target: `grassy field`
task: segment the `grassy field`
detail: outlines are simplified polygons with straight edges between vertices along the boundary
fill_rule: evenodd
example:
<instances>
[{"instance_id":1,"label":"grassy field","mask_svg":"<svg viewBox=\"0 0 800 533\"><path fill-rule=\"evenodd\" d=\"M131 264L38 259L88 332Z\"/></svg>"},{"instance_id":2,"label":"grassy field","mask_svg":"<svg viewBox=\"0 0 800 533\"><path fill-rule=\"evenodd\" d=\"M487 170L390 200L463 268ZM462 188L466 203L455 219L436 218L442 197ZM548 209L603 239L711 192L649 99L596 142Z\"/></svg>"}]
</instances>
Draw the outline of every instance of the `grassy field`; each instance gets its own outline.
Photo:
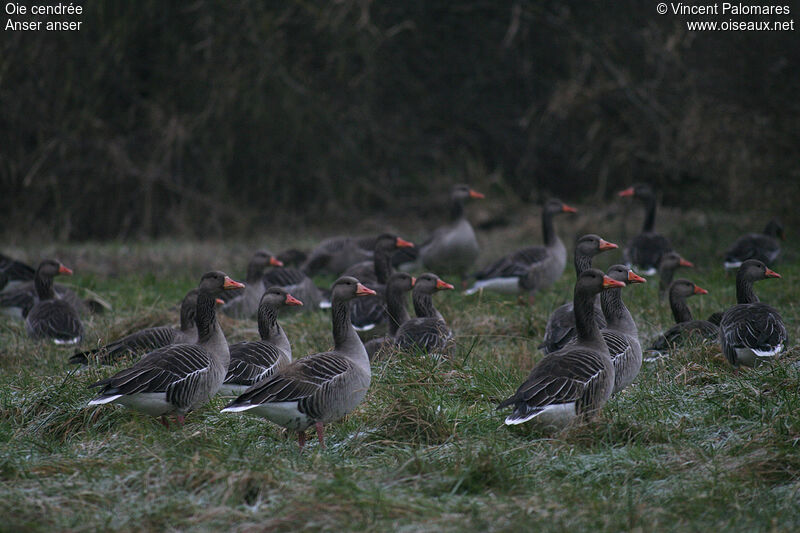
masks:
<instances>
[{"instance_id":1,"label":"grassy field","mask_svg":"<svg viewBox=\"0 0 800 533\"><path fill-rule=\"evenodd\" d=\"M325 451L312 437L304 452L277 427L256 418L218 413L227 400L219 397L187 418L185 427L166 430L158 421L112 406L88 407L88 384L113 372L113 368L93 368L77 373L65 363L72 350L27 340L22 322L2 318L0 330L0 531L199 530L532 531L653 531L678 530L797 531L800 527L800 370L796 367L800 352L793 348L776 364L734 374L716 346L697 346L645 366L633 386L610 401L597 419L553 437L528 427L507 428L493 406L514 391L541 355L537 350L549 312L571 294L573 275L571 269L531 307L518 305L515 299L486 295L468 298L454 291L436 296L438 306L457 334L458 350L453 362L436 362L415 354L399 353L373 366L373 382L366 400L354 414L328 427ZM77 271L70 283L93 290L114 304L113 313L87 319L86 347L146 325L176 320L174 305L205 269L213 267L241 276L251 242L233 245L163 242L137 245L88 245L45 248ZM719 254L736 228L719 234L697 213L671 225L677 248L699 268L679 272L712 292L689 300L696 318L734 303L734 281L721 271ZM782 312L792 341L800 336L800 262L790 248L786 261L774 267L784 279L759 282L757 294ZM657 303L657 282L624 290L644 341L672 323L668 305ZM331 346L329 316L322 311L288 317L283 322L296 356ZM481 234L487 259L521 242L540 242L535 219L521 232L501 229ZM230 341L256 337L255 322L222 320ZM597 222L577 219L558 228L564 236L580 233ZM624 243L618 223L602 236ZM604 267L621 259L612 253L596 262ZM34 258L33 248L20 247L15 251ZM237 259L225 260L227 250L237 251Z\"/></svg>"}]
</instances>

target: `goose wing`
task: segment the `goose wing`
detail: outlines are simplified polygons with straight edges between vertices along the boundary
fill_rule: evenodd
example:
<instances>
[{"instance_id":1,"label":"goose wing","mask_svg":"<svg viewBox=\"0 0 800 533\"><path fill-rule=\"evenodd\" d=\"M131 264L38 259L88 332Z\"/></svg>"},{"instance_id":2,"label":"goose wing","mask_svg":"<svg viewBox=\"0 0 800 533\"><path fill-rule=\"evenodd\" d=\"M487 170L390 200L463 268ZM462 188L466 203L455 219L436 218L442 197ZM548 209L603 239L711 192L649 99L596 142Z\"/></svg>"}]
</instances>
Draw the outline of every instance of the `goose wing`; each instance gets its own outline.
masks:
<instances>
[{"instance_id":1,"label":"goose wing","mask_svg":"<svg viewBox=\"0 0 800 533\"><path fill-rule=\"evenodd\" d=\"M262 341L242 342L230 346L231 359L227 373L224 380L224 384L251 385L271 375L276 369L289 360L284 353L271 343Z\"/></svg>"},{"instance_id":2,"label":"goose wing","mask_svg":"<svg viewBox=\"0 0 800 533\"><path fill-rule=\"evenodd\" d=\"M91 388L101 388L98 398L119 395L130 395L140 393L165 392L167 401L176 405L184 405L202 380L209 374L212 356L204 349L195 344L178 344L158 349L146 355L132 367L125 369L110 377L99 381L89 386Z\"/></svg>"},{"instance_id":3,"label":"goose wing","mask_svg":"<svg viewBox=\"0 0 800 533\"><path fill-rule=\"evenodd\" d=\"M261 405L271 403L297 402L299 411L315 418L319 413L318 399L324 397L342 381L353 367L348 360L333 352L325 352L308 356L298 360L256 384L230 403L227 407L247 405Z\"/></svg>"}]
</instances>

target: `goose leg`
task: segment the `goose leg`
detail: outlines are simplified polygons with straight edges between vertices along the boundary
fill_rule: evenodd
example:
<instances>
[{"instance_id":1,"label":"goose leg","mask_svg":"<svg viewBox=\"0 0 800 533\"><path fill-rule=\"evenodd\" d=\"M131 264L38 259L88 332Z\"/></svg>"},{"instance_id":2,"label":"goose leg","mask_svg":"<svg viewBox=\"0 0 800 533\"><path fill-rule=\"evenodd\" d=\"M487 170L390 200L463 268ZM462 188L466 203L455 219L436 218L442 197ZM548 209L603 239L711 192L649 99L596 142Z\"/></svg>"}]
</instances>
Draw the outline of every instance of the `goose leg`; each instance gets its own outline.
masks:
<instances>
[{"instance_id":1,"label":"goose leg","mask_svg":"<svg viewBox=\"0 0 800 533\"><path fill-rule=\"evenodd\" d=\"M325 447L323 431L323 425L320 421L316 423L316 428L318 439L319 439L321 448L324 449Z\"/></svg>"},{"instance_id":2,"label":"goose leg","mask_svg":"<svg viewBox=\"0 0 800 533\"><path fill-rule=\"evenodd\" d=\"M169 421L166 416L162 415L160 418L161 423L163 424L165 428L169 429L170 427Z\"/></svg>"},{"instance_id":3,"label":"goose leg","mask_svg":"<svg viewBox=\"0 0 800 533\"><path fill-rule=\"evenodd\" d=\"M182 415L177 415L176 418L179 425L182 426L184 425L185 417Z\"/></svg>"},{"instance_id":4,"label":"goose leg","mask_svg":"<svg viewBox=\"0 0 800 533\"><path fill-rule=\"evenodd\" d=\"M304 447L306 440L306 436L304 431L299 431L298 434L298 443L301 451Z\"/></svg>"}]
</instances>

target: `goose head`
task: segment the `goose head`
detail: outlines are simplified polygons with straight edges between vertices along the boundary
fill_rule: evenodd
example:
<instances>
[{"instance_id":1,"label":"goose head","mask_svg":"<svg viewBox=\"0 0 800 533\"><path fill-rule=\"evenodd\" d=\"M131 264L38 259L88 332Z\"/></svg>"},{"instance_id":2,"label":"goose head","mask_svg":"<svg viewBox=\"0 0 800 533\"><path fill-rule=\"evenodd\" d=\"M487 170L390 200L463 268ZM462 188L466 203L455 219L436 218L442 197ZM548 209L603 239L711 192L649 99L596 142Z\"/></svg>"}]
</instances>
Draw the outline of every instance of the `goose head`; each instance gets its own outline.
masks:
<instances>
[{"instance_id":1,"label":"goose head","mask_svg":"<svg viewBox=\"0 0 800 533\"><path fill-rule=\"evenodd\" d=\"M384 233L377 237L375 244L375 251L392 252L400 248L414 247L413 243L405 240L391 233Z\"/></svg>"},{"instance_id":2,"label":"goose head","mask_svg":"<svg viewBox=\"0 0 800 533\"><path fill-rule=\"evenodd\" d=\"M417 277L414 283L414 291L417 292L431 294L438 291L445 290L450 290L455 289L453 285L443 281L439 277L432 273L426 273Z\"/></svg>"},{"instance_id":3,"label":"goose head","mask_svg":"<svg viewBox=\"0 0 800 533\"><path fill-rule=\"evenodd\" d=\"M631 283L646 283L646 279L638 275L631 269L624 265L618 264L610 267L606 272L606 276L618 282Z\"/></svg>"},{"instance_id":4,"label":"goose head","mask_svg":"<svg viewBox=\"0 0 800 533\"><path fill-rule=\"evenodd\" d=\"M588 256L593 256L603 251L619 248L617 244L606 241L599 236L594 234L587 234L578 239L576 246L576 252Z\"/></svg>"},{"instance_id":5,"label":"goose head","mask_svg":"<svg viewBox=\"0 0 800 533\"><path fill-rule=\"evenodd\" d=\"M291 295L288 291L280 287L275 286L267 289L262 296L260 301L260 305L268 305L275 308L279 308L285 306L302 306L303 304L300 300Z\"/></svg>"},{"instance_id":6,"label":"goose head","mask_svg":"<svg viewBox=\"0 0 800 533\"><path fill-rule=\"evenodd\" d=\"M404 272L397 272L392 275L387 282L387 286L399 291L406 292L412 290L417 280L409 274Z\"/></svg>"},{"instance_id":7,"label":"goose head","mask_svg":"<svg viewBox=\"0 0 800 533\"><path fill-rule=\"evenodd\" d=\"M752 282L770 278L781 278L781 275L770 269L761 261L753 259L749 259L743 263L739 269L737 276Z\"/></svg>"},{"instance_id":8,"label":"goose head","mask_svg":"<svg viewBox=\"0 0 800 533\"><path fill-rule=\"evenodd\" d=\"M335 281L331 288L331 301L339 301L337 302L347 301L357 297L372 295L376 295L376 292L360 283L356 278L348 276L343 276Z\"/></svg>"},{"instance_id":9,"label":"goose head","mask_svg":"<svg viewBox=\"0 0 800 533\"><path fill-rule=\"evenodd\" d=\"M689 280L681 278L672 282L669 289L671 299L678 297L685 299L691 296L698 295L708 294L708 291L698 286Z\"/></svg>"},{"instance_id":10,"label":"goose head","mask_svg":"<svg viewBox=\"0 0 800 533\"><path fill-rule=\"evenodd\" d=\"M38 266L37 271L40 275L51 278L55 277L57 275L71 275L73 274L72 270L68 268L58 261L50 259L45 259Z\"/></svg>"}]
</instances>

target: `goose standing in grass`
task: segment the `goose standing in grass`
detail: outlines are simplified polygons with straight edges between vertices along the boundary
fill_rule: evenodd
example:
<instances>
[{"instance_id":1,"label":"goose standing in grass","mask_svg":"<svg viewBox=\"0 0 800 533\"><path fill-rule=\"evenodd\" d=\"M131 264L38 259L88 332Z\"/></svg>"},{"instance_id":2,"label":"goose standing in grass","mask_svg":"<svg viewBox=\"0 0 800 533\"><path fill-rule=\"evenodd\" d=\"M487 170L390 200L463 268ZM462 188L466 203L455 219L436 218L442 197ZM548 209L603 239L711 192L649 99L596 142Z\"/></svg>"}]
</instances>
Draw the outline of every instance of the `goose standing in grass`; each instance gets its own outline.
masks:
<instances>
[{"instance_id":1,"label":"goose standing in grass","mask_svg":"<svg viewBox=\"0 0 800 533\"><path fill-rule=\"evenodd\" d=\"M57 298L53 286L53 278L59 274L72 275L72 271L57 261L48 259L41 262L37 269L34 280L36 291L36 299L26 318L26 329L29 336L34 339L51 339L57 344L76 344L81 341L84 331L78 312L68 301Z\"/></svg>"},{"instance_id":2,"label":"goose standing in grass","mask_svg":"<svg viewBox=\"0 0 800 533\"><path fill-rule=\"evenodd\" d=\"M454 289L453 285L445 282L433 273L425 273L416 278L412 293L412 299L416 318L405 320L399 327L395 336L397 347L404 350L421 350L429 354L447 355L450 351L453 334L440 312L434 306L432 296L435 292Z\"/></svg>"},{"instance_id":3,"label":"goose standing in grass","mask_svg":"<svg viewBox=\"0 0 800 533\"><path fill-rule=\"evenodd\" d=\"M659 300L663 301L667 294L676 270L680 267L694 268L694 264L684 258L675 251L670 251L663 254L660 260L658 269L659 279Z\"/></svg>"},{"instance_id":4,"label":"goose standing in grass","mask_svg":"<svg viewBox=\"0 0 800 533\"><path fill-rule=\"evenodd\" d=\"M186 294L181 303L179 328L174 328L170 326L161 326L146 328L132 333L101 347L73 354L68 361L72 364L88 364L90 359L100 364L112 364L127 356L149 352L167 346L175 344L191 344L197 342L197 328L195 322L195 316L197 304L197 289L192 289Z\"/></svg>"},{"instance_id":5,"label":"goose standing in grass","mask_svg":"<svg viewBox=\"0 0 800 533\"><path fill-rule=\"evenodd\" d=\"M741 237L731 245L725 254L724 266L726 270L740 267L743 262L749 259L756 259L770 266L778 259L781 249L779 239L784 239L784 229L778 220L774 218L768 222L762 234L750 233Z\"/></svg>"},{"instance_id":6,"label":"goose standing in grass","mask_svg":"<svg viewBox=\"0 0 800 533\"><path fill-rule=\"evenodd\" d=\"M617 193L621 197L633 197L642 201L645 205L646 212L642 232L632 239L624 253L626 262L647 276L651 276L656 273L662 254L672 250L672 246L667 238L654 230L657 200L654 190L648 184L637 184Z\"/></svg>"},{"instance_id":7,"label":"goose standing in grass","mask_svg":"<svg viewBox=\"0 0 800 533\"><path fill-rule=\"evenodd\" d=\"M233 294L231 298L222 298L227 300L222 309L223 313L234 318L249 318L254 316L257 312L260 300L266 288L262 280L265 269L273 266L280 267L284 264L269 252L262 250L256 251L248 264L244 289Z\"/></svg>"},{"instance_id":8,"label":"goose standing in grass","mask_svg":"<svg viewBox=\"0 0 800 533\"><path fill-rule=\"evenodd\" d=\"M694 320L686 301L690 296L708 294L707 290L700 287L686 279L677 279L672 282L669 288L669 300L672 313L676 324L657 337L650 346L649 351L668 352L674 348L686 342L692 337L702 340L710 340L717 342L719 334L719 326L705 320Z\"/></svg>"},{"instance_id":9,"label":"goose standing in grass","mask_svg":"<svg viewBox=\"0 0 800 533\"><path fill-rule=\"evenodd\" d=\"M613 392L615 380L614 366L610 358L608 348L596 323L593 309L595 296L605 289L625 286L624 282L613 280L595 268L582 273L576 282L574 294L574 307L577 339L560 350L547 355L535 366L524 383L520 386L514 395L500 403L497 409L513 406L513 412L504 420L507 425L519 424L535 419L544 426L560 429L566 427L577 419L590 417L603 407Z\"/></svg>"},{"instance_id":10,"label":"goose standing in grass","mask_svg":"<svg viewBox=\"0 0 800 533\"><path fill-rule=\"evenodd\" d=\"M301 450L305 443L305 430L315 424L321 447L324 447L323 425L341 418L356 408L365 396L371 382L371 369L366 351L350 321L349 301L356 297L376 294L353 277L340 277L332 287L332 327L334 346L332 351L312 354L294 361L253 386L227 405L221 412L237 412L248 411L298 433L298 442Z\"/></svg>"},{"instance_id":11,"label":"goose standing in grass","mask_svg":"<svg viewBox=\"0 0 800 533\"><path fill-rule=\"evenodd\" d=\"M217 300L216 295L223 290L245 288L242 284L217 271L205 274L201 279L198 289L195 319L199 338L195 344L175 344L152 351L131 367L123 370L110 377L92 384L89 388L100 388L99 396L90 401L89 406L114 402L154 417L161 416L165 426L169 425L166 416L174 413L179 424L183 424L185 415L205 403L219 391L229 366L230 354L226 339L217 321L215 307Z\"/></svg>"},{"instance_id":12,"label":"goose standing in grass","mask_svg":"<svg viewBox=\"0 0 800 533\"><path fill-rule=\"evenodd\" d=\"M570 301L556 308L551 314L546 325L543 343L538 347L546 354L561 349L566 343L575 338L575 317L573 307L573 302ZM577 279L581 273L591 268L594 256L604 251L619 248L616 244L606 241L597 235L589 234L580 238L576 243L574 255L574 265ZM602 328L606 326L606 321L601 309L599 299L595 298L595 316L598 326Z\"/></svg>"},{"instance_id":13,"label":"goose standing in grass","mask_svg":"<svg viewBox=\"0 0 800 533\"><path fill-rule=\"evenodd\" d=\"M737 304L724 311L720 324L720 339L723 353L736 369L740 365L752 366L779 356L788 342L788 335L782 318L779 312L771 306L760 302L753 289L754 282L769 278L781 278L779 274L769 269L762 261L750 259L743 262L737 273L736 283Z\"/></svg>"},{"instance_id":14,"label":"goose standing in grass","mask_svg":"<svg viewBox=\"0 0 800 533\"><path fill-rule=\"evenodd\" d=\"M558 280L563 273L566 263L567 252L563 243L555 231L553 224L553 216L563 213L574 213L578 211L555 198L545 202L542 213L542 226L544 246L534 246L521 249L500 259L473 275L478 280L464 293L469 295L485 289L504 293L519 294L527 292L529 296L529 303L532 303L534 293L550 286Z\"/></svg>"},{"instance_id":15,"label":"goose standing in grass","mask_svg":"<svg viewBox=\"0 0 800 533\"><path fill-rule=\"evenodd\" d=\"M397 332L402 324L410 319L406 306L406 298L405 294L413 289L416 279L407 273L398 272L391 275L384 291L385 303L388 326L388 330L385 336L371 339L365 343L365 348L371 361L380 350L394 346Z\"/></svg>"},{"instance_id":16,"label":"goose standing in grass","mask_svg":"<svg viewBox=\"0 0 800 533\"><path fill-rule=\"evenodd\" d=\"M463 280L468 272L473 266L479 254L480 250L474 230L465 213L465 201L472 199L483 199L484 195L472 189L467 184L457 184L450 191L450 222L434 230L428 239L418 248L402 250L393 257L394 264L397 265L411 261L421 262L425 269L441 272L458 274ZM417 264L403 266L404 271L414 269Z\"/></svg>"},{"instance_id":17,"label":"goose standing in grass","mask_svg":"<svg viewBox=\"0 0 800 533\"><path fill-rule=\"evenodd\" d=\"M609 351L609 355L613 363L615 376L613 394L616 394L631 384L639 373L642 365L642 351L638 336L638 329L629 311L622 300L622 288L616 287L602 292L600 296L602 311L605 317L607 326L600 331ZM616 281L629 284L646 283L645 279L635 273L625 265L614 265L607 271L606 276Z\"/></svg>"},{"instance_id":18,"label":"goose standing in grass","mask_svg":"<svg viewBox=\"0 0 800 533\"><path fill-rule=\"evenodd\" d=\"M414 244L390 233L385 233L378 237L375 244L373 260L359 263L348 268L343 275L356 278L364 285L376 291L376 296L358 298L351 301L351 320L355 328L359 331L369 331L387 320L383 300L383 294L387 282L393 271L391 254L401 248L413 248Z\"/></svg>"},{"instance_id":19,"label":"goose standing in grass","mask_svg":"<svg viewBox=\"0 0 800 533\"><path fill-rule=\"evenodd\" d=\"M302 302L280 287L270 287L262 296L258 311L258 325L260 340L242 342L230 345L230 363L220 391L224 395L238 395L254 384L266 378L292 361L292 350L286 334L277 319L279 310L287 306L303 306Z\"/></svg>"}]
</instances>

